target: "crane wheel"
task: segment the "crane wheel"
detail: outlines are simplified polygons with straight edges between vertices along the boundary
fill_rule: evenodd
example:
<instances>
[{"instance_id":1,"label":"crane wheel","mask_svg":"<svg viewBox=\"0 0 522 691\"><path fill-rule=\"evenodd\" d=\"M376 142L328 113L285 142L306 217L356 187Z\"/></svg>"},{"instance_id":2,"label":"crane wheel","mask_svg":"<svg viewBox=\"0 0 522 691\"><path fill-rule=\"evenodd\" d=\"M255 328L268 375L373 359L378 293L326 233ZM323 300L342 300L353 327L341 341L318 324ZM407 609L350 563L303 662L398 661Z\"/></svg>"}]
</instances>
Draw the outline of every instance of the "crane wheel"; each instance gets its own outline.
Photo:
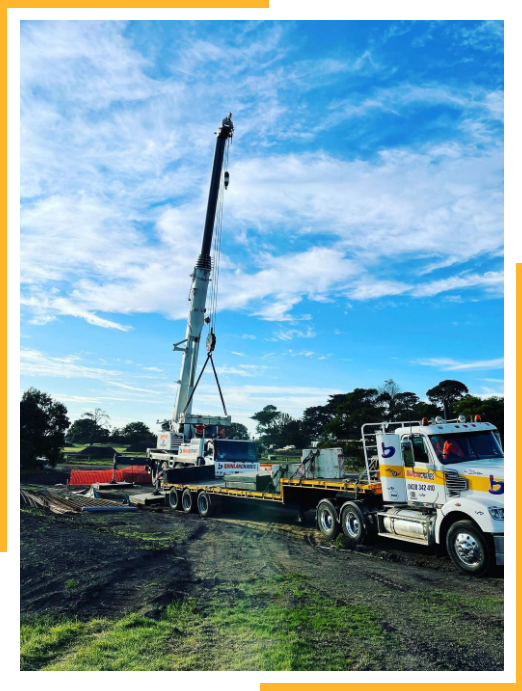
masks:
<instances>
[{"instance_id":1,"label":"crane wheel","mask_svg":"<svg viewBox=\"0 0 522 691\"><path fill-rule=\"evenodd\" d=\"M188 488L183 491L181 502L183 511L188 514L189 513L194 513L196 509L194 498L192 493Z\"/></svg>"},{"instance_id":2,"label":"crane wheel","mask_svg":"<svg viewBox=\"0 0 522 691\"><path fill-rule=\"evenodd\" d=\"M175 510L182 510L182 493L173 487L170 491L168 497L168 502L170 507Z\"/></svg>"},{"instance_id":3,"label":"crane wheel","mask_svg":"<svg viewBox=\"0 0 522 691\"><path fill-rule=\"evenodd\" d=\"M328 499L324 499L319 502L316 515L317 525L320 532L323 536L329 540L334 540L339 533L340 529L339 523L337 517L337 512L333 503Z\"/></svg>"}]
</instances>

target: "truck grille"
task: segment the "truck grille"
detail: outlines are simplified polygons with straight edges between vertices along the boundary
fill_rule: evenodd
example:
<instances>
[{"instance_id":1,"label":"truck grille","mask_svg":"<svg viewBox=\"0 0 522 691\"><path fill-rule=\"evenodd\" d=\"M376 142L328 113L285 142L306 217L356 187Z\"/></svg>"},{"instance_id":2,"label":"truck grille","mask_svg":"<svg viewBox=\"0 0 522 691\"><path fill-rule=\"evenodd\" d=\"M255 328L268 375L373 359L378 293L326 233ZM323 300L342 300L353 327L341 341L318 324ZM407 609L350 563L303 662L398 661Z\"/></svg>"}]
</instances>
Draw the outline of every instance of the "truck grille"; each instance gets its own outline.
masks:
<instances>
[{"instance_id":1,"label":"truck grille","mask_svg":"<svg viewBox=\"0 0 522 691\"><path fill-rule=\"evenodd\" d=\"M468 479L462 476L461 476L455 471L446 471L445 476L446 487L447 487L449 496L459 496L461 492L469 489Z\"/></svg>"}]
</instances>

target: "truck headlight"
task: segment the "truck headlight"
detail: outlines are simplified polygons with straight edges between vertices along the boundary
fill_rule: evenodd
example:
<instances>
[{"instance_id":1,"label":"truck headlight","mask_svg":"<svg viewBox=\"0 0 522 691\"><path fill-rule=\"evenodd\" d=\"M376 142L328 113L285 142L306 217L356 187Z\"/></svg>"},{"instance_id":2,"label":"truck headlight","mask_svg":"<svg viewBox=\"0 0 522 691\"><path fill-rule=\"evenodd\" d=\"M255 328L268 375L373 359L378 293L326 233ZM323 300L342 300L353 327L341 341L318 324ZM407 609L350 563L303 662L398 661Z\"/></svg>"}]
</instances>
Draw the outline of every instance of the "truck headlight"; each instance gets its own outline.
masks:
<instances>
[{"instance_id":1,"label":"truck headlight","mask_svg":"<svg viewBox=\"0 0 522 691\"><path fill-rule=\"evenodd\" d=\"M504 507L488 507L489 512L491 516L494 520L503 521L504 519Z\"/></svg>"}]
</instances>

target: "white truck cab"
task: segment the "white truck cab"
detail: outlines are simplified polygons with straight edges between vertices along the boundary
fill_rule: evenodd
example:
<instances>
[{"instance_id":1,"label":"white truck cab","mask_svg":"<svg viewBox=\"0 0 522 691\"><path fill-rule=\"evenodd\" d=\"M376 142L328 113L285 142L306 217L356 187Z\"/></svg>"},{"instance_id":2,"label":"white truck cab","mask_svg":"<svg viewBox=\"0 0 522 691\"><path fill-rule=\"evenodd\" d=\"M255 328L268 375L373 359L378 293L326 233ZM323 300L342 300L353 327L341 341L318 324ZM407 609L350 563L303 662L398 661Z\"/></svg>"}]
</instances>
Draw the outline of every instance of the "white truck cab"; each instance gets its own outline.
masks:
<instances>
[{"instance_id":1,"label":"white truck cab","mask_svg":"<svg viewBox=\"0 0 522 691\"><path fill-rule=\"evenodd\" d=\"M482 422L477 415L471 423L462 416L455 420L441 419L394 423L385 422L364 424L362 429L368 477L382 485L382 509L377 512L377 531L379 535L422 544L438 544L445 545L451 558L461 570L479 575L486 572L492 563L504 565L504 457L497 428L489 422Z\"/></svg>"}]
</instances>

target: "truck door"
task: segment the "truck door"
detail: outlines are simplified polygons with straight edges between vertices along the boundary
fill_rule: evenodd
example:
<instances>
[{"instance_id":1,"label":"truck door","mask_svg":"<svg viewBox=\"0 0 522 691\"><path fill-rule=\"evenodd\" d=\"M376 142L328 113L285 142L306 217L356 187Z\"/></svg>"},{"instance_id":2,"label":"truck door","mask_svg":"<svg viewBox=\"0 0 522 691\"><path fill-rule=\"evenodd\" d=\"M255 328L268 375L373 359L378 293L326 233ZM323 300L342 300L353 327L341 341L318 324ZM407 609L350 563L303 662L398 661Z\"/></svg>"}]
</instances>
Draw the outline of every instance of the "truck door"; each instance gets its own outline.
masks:
<instances>
[{"instance_id":1,"label":"truck door","mask_svg":"<svg viewBox=\"0 0 522 691\"><path fill-rule=\"evenodd\" d=\"M401 446L405 469L407 496L408 502L420 505L432 505L444 502L444 484L438 482L436 467L424 435L412 434L402 438Z\"/></svg>"},{"instance_id":2,"label":"truck door","mask_svg":"<svg viewBox=\"0 0 522 691\"><path fill-rule=\"evenodd\" d=\"M380 477L384 502L396 502L403 503L407 501L403 460L401 455L400 442L400 437L395 434L376 433L376 440L378 452Z\"/></svg>"}]
</instances>

